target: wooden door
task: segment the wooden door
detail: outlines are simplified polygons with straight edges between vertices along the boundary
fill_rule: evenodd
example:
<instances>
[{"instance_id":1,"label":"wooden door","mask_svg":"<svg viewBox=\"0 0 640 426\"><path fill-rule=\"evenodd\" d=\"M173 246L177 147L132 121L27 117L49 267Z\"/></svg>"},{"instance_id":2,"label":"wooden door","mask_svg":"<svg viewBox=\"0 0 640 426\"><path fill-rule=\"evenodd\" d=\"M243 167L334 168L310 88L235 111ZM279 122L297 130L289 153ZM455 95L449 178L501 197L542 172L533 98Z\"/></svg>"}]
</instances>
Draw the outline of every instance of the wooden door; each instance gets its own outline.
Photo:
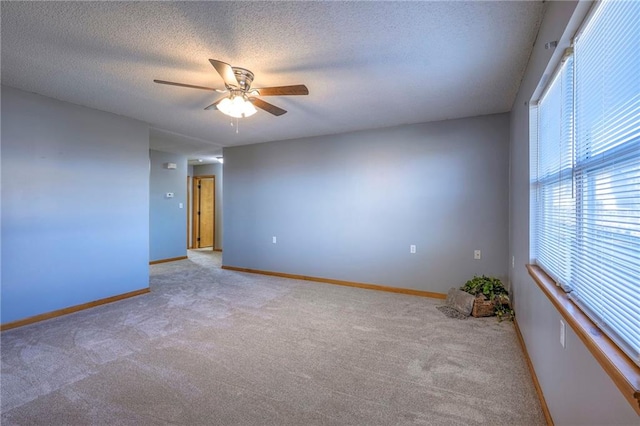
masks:
<instances>
[{"instance_id":1,"label":"wooden door","mask_svg":"<svg viewBox=\"0 0 640 426\"><path fill-rule=\"evenodd\" d=\"M194 177L193 186L194 201L193 210L194 215L193 228L194 237L193 238L194 248L214 247L215 235L215 219L214 215L215 207L215 176L204 176L202 177Z\"/></svg>"}]
</instances>

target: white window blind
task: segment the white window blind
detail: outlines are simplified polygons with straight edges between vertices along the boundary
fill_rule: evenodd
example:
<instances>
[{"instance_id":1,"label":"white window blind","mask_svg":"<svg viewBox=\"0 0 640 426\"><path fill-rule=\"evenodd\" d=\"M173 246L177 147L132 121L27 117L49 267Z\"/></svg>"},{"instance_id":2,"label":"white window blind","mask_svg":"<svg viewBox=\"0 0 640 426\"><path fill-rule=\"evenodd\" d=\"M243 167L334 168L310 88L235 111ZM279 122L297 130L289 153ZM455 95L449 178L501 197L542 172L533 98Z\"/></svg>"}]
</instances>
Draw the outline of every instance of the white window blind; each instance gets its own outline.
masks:
<instances>
[{"instance_id":1,"label":"white window blind","mask_svg":"<svg viewBox=\"0 0 640 426\"><path fill-rule=\"evenodd\" d=\"M538 163L536 192L535 253L536 262L561 284L572 288L571 298L640 366L640 25L640 1L606 1L599 3L575 39L573 59L566 61L539 101L538 112ZM556 235L546 237L547 232Z\"/></svg>"},{"instance_id":2,"label":"white window blind","mask_svg":"<svg viewBox=\"0 0 640 426\"><path fill-rule=\"evenodd\" d=\"M536 243L536 261L558 282L565 287L569 285L571 268L570 253L567 249L567 242L575 238L575 217L576 211L572 170L574 158L573 153L572 123L573 97L573 61L570 55L563 63L559 71L551 81L538 103L537 109L538 115L536 182L537 180L535 237Z\"/></svg>"},{"instance_id":3,"label":"white window blind","mask_svg":"<svg viewBox=\"0 0 640 426\"><path fill-rule=\"evenodd\" d=\"M584 29L575 40L575 113L576 163L575 168L579 223L573 256L575 265L573 296L599 325L606 331L638 362L640 350L640 73L640 1L617 1L601 3Z\"/></svg>"}]
</instances>

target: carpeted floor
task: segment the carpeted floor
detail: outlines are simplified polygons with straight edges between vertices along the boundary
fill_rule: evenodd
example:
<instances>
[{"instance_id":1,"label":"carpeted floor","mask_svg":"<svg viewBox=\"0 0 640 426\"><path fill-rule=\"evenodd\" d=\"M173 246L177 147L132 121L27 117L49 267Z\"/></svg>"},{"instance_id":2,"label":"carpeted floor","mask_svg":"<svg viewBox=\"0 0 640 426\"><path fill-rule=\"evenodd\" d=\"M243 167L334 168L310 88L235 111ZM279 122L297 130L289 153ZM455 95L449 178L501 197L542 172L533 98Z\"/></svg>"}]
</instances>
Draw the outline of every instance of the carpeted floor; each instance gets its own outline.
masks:
<instances>
[{"instance_id":1,"label":"carpeted floor","mask_svg":"<svg viewBox=\"0 0 640 426\"><path fill-rule=\"evenodd\" d=\"M447 318L435 308L441 301L412 296L219 270L220 254L207 251L190 251L188 260L151 266L151 293L1 334L1 420L3 425L168 424L203 425L542 425L544 418L511 322L498 323L495 318L460 320Z\"/></svg>"}]
</instances>

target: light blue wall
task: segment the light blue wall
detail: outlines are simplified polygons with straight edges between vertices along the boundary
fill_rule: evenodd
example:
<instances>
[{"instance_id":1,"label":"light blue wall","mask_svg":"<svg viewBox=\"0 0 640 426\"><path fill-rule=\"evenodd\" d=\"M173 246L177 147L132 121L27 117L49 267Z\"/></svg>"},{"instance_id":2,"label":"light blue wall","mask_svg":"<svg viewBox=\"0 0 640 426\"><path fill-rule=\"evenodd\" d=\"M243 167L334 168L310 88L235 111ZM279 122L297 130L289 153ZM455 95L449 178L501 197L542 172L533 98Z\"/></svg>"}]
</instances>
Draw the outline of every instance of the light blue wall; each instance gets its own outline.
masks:
<instances>
[{"instance_id":1,"label":"light blue wall","mask_svg":"<svg viewBox=\"0 0 640 426\"><path fill-rule=\"evenodd\" d=\"M149 183L148 126L134 120L2 86L2 160L2 226L2 305L1 322L4 323L148 287Z\"/></svg>"},{"instance_id":2,"label":"light blue wall","mask_svg":"<svg viewBox=\"0 0 640 426\"><path fill-rule=\"evenodd\" d=\"M186 243L187 229L187 157L176 154L167 153L159 151L149 150L150 164L149 216L150 228L150 237L149 241L150 261L180 257L187 255ZM177 169L165 169L165 163L176 163ZM174 198L167 198L166 193L174 193Z\"/></svg>"},{"instance_id":3,"label":"light blue wall","mask_svg":"<svg viewBox=\"0 0 640 426\"><path fill-rule=\"evenodd\" d=\"M217 163L211 164L197 165L193 166L193 176L198 176L215 175L215 239L214 248L222 250L223 248L223 206L224 202L223 195L223 164Z\"/></svg>"},{"instance_id":4,"label":"light blue wall","mask_svg":"<svg viewBox=\"0 0 640 426\"><path fill-rule=\"evenodd\" d=\"M578 15L584 15L589 6L586 2L578 7L576 15L572 18L578 2L548 2L544 19L524 78L511 113L510 240L510 254L515 260L515 268L509 270L518 322L555 425L639 425L637 415L609 377L571 329L567 327L566 348L562 348L559 338L561 316L531 278L525 267L529 260L529 140L528 103L551 60L554 53L559 57L574 31L566 27L579 25ZM564 39L557 51L544 49L544 43ZM546 74L552 73L552 69L547 69Z\"/></svg>"},{"instance_id":5,"label":"light blue wall","mask_svg":"<svg viewBox=\"0 0 640 426\"><path fill-rule=\"evenodd\" d=\"M224 265L446 293L450 287L461 285L475 274L507 275L508 152L509 114L494 115L304 139L274 142L224 149ZM473 260L473 249L482 249L482 260ZM417 254L410 254L410 244L417 245ZM272 244L272 236L277 236L277 244Z\"/></svg>"}]
</instances>

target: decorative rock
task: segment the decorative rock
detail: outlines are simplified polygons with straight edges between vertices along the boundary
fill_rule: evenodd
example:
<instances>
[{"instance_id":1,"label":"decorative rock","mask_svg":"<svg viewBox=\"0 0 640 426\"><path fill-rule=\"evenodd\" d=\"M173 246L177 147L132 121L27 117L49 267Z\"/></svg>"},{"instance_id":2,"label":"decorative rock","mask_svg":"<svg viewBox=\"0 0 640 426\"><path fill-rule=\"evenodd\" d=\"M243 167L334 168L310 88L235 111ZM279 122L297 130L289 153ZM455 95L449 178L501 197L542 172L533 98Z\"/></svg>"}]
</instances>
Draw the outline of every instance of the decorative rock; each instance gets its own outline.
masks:
<instances>
[{"instance_id":1,"label":"decorative rock","mask_svg":"<svg viewBox=\"0 0 640 426\"><path fill-rule=\"evenodd\" d=\"M451 288L448 293L445 303L447 307L448 306L467 316L471 314L473 307L475 296L461 290L455 288Z\"/></svg>"}]
</instances>

